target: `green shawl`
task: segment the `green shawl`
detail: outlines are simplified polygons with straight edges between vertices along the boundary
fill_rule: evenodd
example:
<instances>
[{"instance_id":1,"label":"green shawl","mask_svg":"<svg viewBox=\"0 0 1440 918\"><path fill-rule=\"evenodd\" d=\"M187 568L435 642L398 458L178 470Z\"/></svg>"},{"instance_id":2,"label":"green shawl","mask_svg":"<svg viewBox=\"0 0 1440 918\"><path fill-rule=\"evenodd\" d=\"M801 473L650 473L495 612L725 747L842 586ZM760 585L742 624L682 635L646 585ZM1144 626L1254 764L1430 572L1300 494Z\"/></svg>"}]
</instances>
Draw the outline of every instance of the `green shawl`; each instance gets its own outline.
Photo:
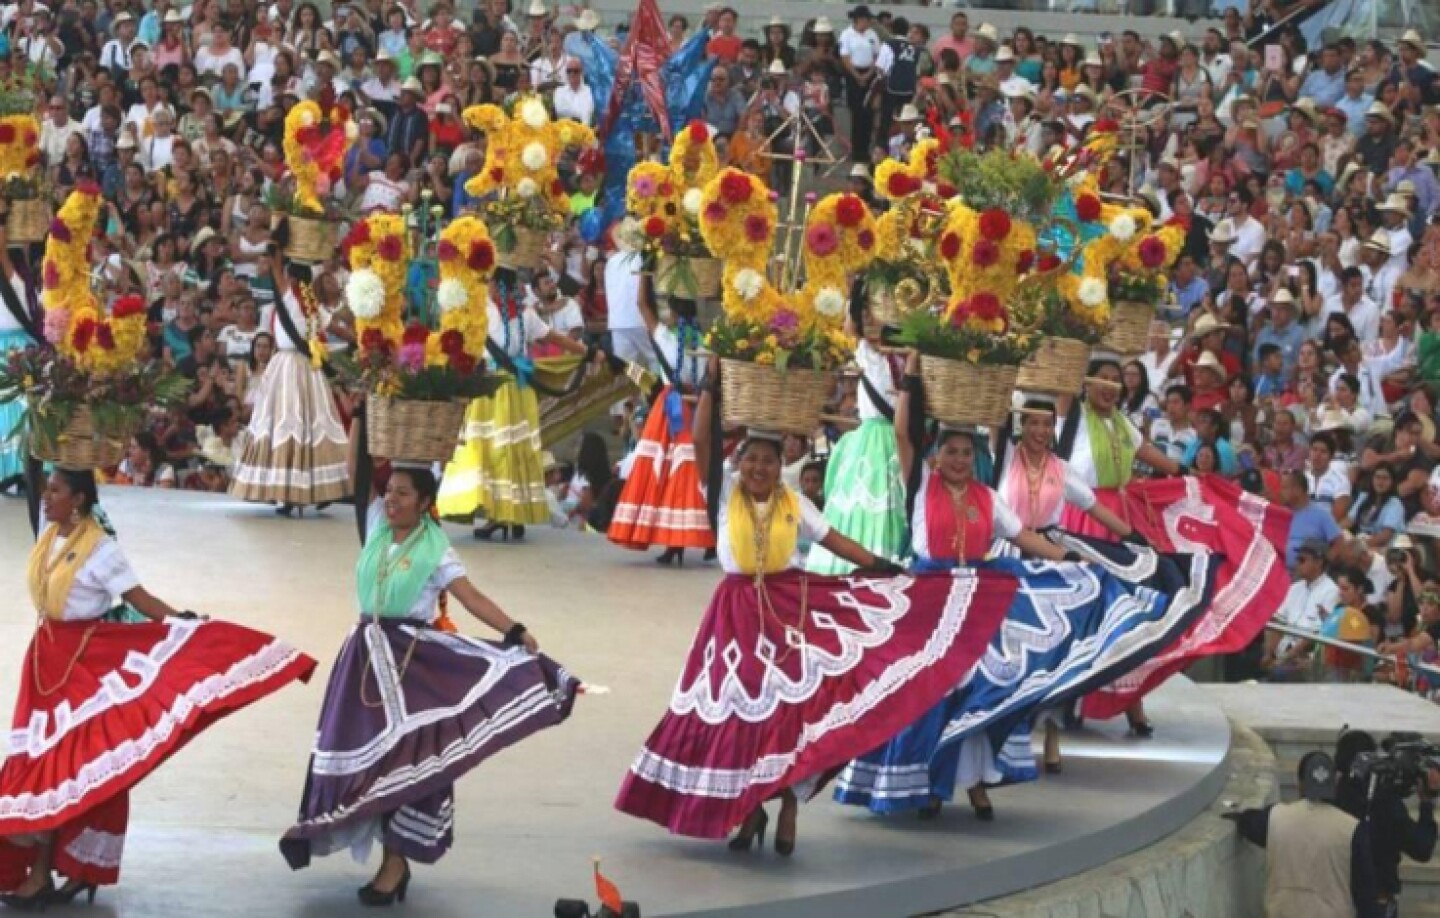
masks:
<instances>
[{"instance_id":1,"label":"green shawl","mask_svg":"<svg viewBox=\"0 0 1440 918\"><path fill-rule=\"evenodd\" d=\"M1129 421L1118 408L1113 410L1108 422L1086 404L1084 411L1087 433L1089 437L1092 458L1096 471L1096 486L1102 488L1120 488L1131 480L1136 449L1133 443L1133 428Z\"/></svg>"},{"instance_id":2,"label":"green shawl","mask_svg":"<svg viewBox=\"0 0 1440 918\"><path fill-rule=\"evenodd\" d=\"M384 617L406 617L420 596L427 582L439 565L450 543L438 524L427 517L393 553L393 531L387 522L381 522L371 534L360 556L356 570L356 587L362 615Z\"/></svg>"}]
</instances>

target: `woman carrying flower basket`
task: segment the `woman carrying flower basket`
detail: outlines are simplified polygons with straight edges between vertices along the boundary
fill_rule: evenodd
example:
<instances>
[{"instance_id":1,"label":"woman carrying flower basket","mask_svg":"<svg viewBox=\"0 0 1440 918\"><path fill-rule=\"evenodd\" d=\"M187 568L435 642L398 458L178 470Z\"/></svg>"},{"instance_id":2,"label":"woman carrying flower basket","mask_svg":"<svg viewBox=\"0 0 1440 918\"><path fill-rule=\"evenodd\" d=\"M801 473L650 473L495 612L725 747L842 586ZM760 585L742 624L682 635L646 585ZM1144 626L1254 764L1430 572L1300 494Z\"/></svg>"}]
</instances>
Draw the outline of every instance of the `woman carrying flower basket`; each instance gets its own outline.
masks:
<instances>
[{"instance_id":1,"label":"woman carrying flower basket","mask_svg":"<svg viewBox=\"0 0 1440 918\"><path fill-rule=\"evenodd\" d=\"M235 468L229 494L242 500L276 504L278 513L289 515L295 508L335 502L350 494L351 484L345 467L349 439L337 413L328 382L318 363L325 353L325 316L315 292L311 268L293 263L286 264L278 250L271 251L275 289L283 292L275 309L271 331L276 341L276 351L259 383L245 447Z\"/></svg>"},{"instance_id":2,"label":"woman carrying flower basket","mask_svg":"<svg viewBox=\"0 0 1440 918\"><path fill-rule=\"evenodd\" d=\"M38 342L39 331L28 310L28 290L22 277L16 272L9 259L3 229L0 229L0 281L7 289L0 289L0 333L0 362L8 361L12 353L16 355L18 367L19 352ZM23 393L16 391L9 400L0 399L0 491L7 491L21 483L24 475L25 455L22 436L25 412Z\"/></svg>"},{"instance_id":3,"label":"woman carrying flower basket","mask_svg":"<svg viewBox=\"0 0 1440 918\"><path fill-rule=\"evenodd\" d=\"M716 545L708 518L691 436L692 410L685 398L703 386L705 374L704 358L697 354L702 338L695 316L695 302L673 296L669 302L675 319L673 328L659 320L649 277L640 277L640 308L653 342L665 383L654 399L642 434L630 457L630 469L606 534L614 544L641 551L653 545L666 546L657 563L683 565L685 548L705 549L708 555Z\"/></svg>"},{"instance_id":4,"label":"woman carrying flower basket","mask_svg":"<svg viewBox=\"0 0 1440 918\"><path fill-rule=\"evenodd\" d=\"M99 522L95 479L92 471L57 470L50 476L43 496L47 524L29 560L29 589L40 620L22 671L9 755L0 769L0 890L10 891L0 901L18 910L40 910L84 896L93 903L97 887L117 883L128 823L129 791L189 741L222 718L269 695L295 680L308 681L316 662L272 637L237 625L200 619L192 612L179 613L144 589L116 541ZM108 617L119 598L143 616L141 623L115 622ZM57 872L68 881L57 890L51 872Z\"/></svg>"}]
</instances>

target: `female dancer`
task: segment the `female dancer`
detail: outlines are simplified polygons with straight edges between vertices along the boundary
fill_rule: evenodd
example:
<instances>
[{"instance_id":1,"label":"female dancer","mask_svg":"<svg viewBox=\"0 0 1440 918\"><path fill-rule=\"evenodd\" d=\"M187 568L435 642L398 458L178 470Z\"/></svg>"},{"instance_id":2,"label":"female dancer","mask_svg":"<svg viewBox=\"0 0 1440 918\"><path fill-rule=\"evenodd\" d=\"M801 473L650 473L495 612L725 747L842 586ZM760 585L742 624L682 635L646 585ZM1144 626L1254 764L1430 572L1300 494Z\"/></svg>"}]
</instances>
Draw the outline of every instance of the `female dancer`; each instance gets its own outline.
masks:
<instances>
[{"instance_id":1,"label":"female dancer","mask_svg":"<svg viewBox=\"0 0 1440 918\"><path fill-rule=\"evenodd\" d=\"M669 302L675 317L674 329L659 321L649 276L641 275L639 297L641 313L653 342L660 369L666 381L652 404L641 438L631 454L629 473L606 534L613 543L641 551L652 545L666 546L657 563L683 565L685 548L705 549L708 558L716 546L702 495L690 430L693 411L683 397L698 390L704 379L705 367L694 353L702 342L693 301L672 297Z\"/></svg>"},{"instance_id":2,"label":"female dancer","mask_svg":"<svg viewBox=\"0 0 1440 918\"><path fill-rule=\"evenodd\" d=\"M430 514L439 487L428 466L393 465L383 502L371 508L370 532L355 571L361 617L343 644L330 677L302 798L299 822L286 833L279 847L293 870L307 866L311 857L350 848L362 862L374 841L381 841L384 855L375 879L357 891L363 905L383 906L404 900L411 879L409 860L435 864L453 841L453 783L489 756L568 717L579 683L551 660L539 655L536 640L471 583L443 531ZM499 645L435 628L438 599L447 592L479 620L505 636Z\"/></svg>"},{"instance_id":3,"label":"female dancer","mask_svg":"<svg viewBox=\"0 0 1440 918\"><path fill-rule=\"evenodd\" d=\"M245 501L276 503L279 514L289 516L295 508L334 502L350 494L351 486L346 470L348 441L324 374L311 363L309 324L327 322L312 286L311 268L293 263L287 273L278 249L271 249L275 290L284 292L274 311L274 333L277 349L264 374L257 391L244 451L237 462L229 493Z\"/></svg>"},{"instance_id":4,"label":"female dancer","mask_svg":"<svg viewBox=\"0 0 1440 918\"><path fill-rule=\"evenodd\" d=\"M10 352L21 350L39 340L34 337L39 331L29 311L27 285L10 261L3 228L0 228L0 286L0 332L0 360L4 360ZM24 454L19 430L25 409L24 399L17 399L0 405L0 493L19 486L24 476Z\"/></svg>"},{"instance_id":5,"label":"female dancer","mask_svg":"<svg viewBox=\"0 0 1440 918\"><path fill-rule=\"evenodd\" d=\"M900 557L905 553L907 532L904 481L896 445L894 426L896 381L890 358L864 333L864 304L861 287L853 291L847 332L859 338L854 357L862 373L857 397L860 427L843 435L834 447L826 467L825 516L829 524L872 552L885 557ZM852 569L851 565L818 546L808 555L807 570L824 574L846 574Z\"/></svg>"},{"instance_id":6,"label":"female dancer","mask_svg":"<svg viewBox=\"0 0 1440 918\"><path fill-rule=\"evenodd\" d=\"M530 343L546 343L571 354L591 354L578 340L550 329L531 306L521 306L521 290L516 272L502 267L496 271L488 314L488 347L494 367L501 371L502 380L494 394L473 400L467 412L463 440L444 474L437 502L441 516L469 520L483 514L488 524L474 528L474 538L488 541L498 533L507 541L524 539L526 525L546 522L549 518L541 453L539 401L529 379L535 367L529 355Z\"/></svg>"},{"instance_id":7,"label":"female dancer","mask_svg":"<svg viewBox=\"0 0 1440 918\"><path fill-rule=\"evenodd\" d=\"M718 839L744 821L731 850L748 850L769 824L763 803L777 795L782 799L775 850L785 856L794 851L799 796L812 792L835 768L888 738L935 703L976 662L1014 596L1014 581L1003 577L892 579L901 569L835 532L809 501L780 483L781 448L774 436L752 431L739 448L718 496L717 551L727 576L718 587L700 627L669 710L646 743L620 790L616 808L686 835ZM834 554L883 577L832 578L796 571L796 545L802 537L823 545ZM708 385L697 406L694 437L697 461L706 468L716 444L710 427L720 366L712 359Z\"/></svg>"},{"instance_id":8,"label":"female dancer","mask_svg":"<svg viewBox=\"0 0 1440 918\"><path fill-rule=\"evenodd\" d=\"M129 791L181 747L220 718L274 692L295 679L308 680L316 661L266 635L232 624L198 620L194 613L179 613L145 590L116 542L97 520L97 490L91 472L58 470L50 476L43 498L47 525L29 559L29 590L41 620L24 661L9 754L0 770L0 889L13 891L2 899L9 907L37 911L83 894L93 902L97 886L116 884L128 818ZM122 623L108 617L118 597L144 617L141 623ZM57 891L51 872L58 872L68 881Z\"/></svg>"}]
</instances>

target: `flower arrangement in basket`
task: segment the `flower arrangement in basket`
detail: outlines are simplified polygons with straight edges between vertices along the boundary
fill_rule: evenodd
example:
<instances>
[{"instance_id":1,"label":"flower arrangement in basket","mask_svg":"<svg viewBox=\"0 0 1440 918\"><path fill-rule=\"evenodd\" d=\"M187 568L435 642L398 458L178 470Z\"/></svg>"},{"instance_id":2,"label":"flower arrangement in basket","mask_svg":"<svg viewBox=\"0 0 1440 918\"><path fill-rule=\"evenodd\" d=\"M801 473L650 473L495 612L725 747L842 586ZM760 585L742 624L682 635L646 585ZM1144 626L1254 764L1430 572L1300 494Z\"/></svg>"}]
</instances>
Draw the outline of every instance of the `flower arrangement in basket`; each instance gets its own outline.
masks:
<instances>
[{"instance_id":1,"label":"flower arrangement in basket","mask_svg":"<svg viewBox=\"0 0 1440 918\"><path fill-rule=\"evenodd\" d=\"M709 250L724 262L722 302L723 313L710 330L706 345L722 359L723 415L727 423L779 430L811 431L831 391L831 372L848 360L854 347L843 329L850 280L873 259L876 242L874 217L861 199L851 194L830 195L816 203L806 219L800 244L803 285L797 284L801 270L788 258L783 259L779 287L767 274L778 226L778 211L769 189L758 178L737 169L726 169L704 186L701 199L701 230Z\"/></svg>"},{"instance_id":2,"label":"flower arrangement in basket","mask_svg":"<svg viewBox=\"0 0 1440 918\"><path fill-rule=\"evenodd\" d=\"M876 257L866 271L867 288L872 315L881 325L900 325L905 315L934 299L946 297L946 273L938 262L934 241L945 218L947 201L956 194L955 186L940 178L938 170L942 149L939 141L932 138L916 143L907 161L887 160L877 168L876 192L893 203L892 207L878 218Z\"/></svg>"},{"instance_id":3,"label":"flower arrangement in basket","mask_svg":"<svg viewBox=\"0 0 1440 918\"><path fill-rule=\"evenodd\" d=\"M312 263L327 259L334 251L335 225L327 221L325 201L333 185L343 177L344 161L350 147L358 136L358 128L346 106L334 103L333 92L326 91L318 101L308 100L297 103L287 115L284 123L283 150L286 164L294 178L294 190L289 200L276 200L277 213L289 213L289 237L285 254L294 260Z\"/></svg>"},{"instance_id":4,"label":"flower arrangement in basket","mask_svg":"<svg viewBox=\"0 0 1440 918\"><path fill-rule=\"evenodd\" d=\"M995 149L981 153L963 145L937 158L937 174L956 190L934 242L935 251L948 276L951 296L939 308L918 310L905 318L899 340L919 350L930 411L948 423L991 425L1004 421L1021 364L1035 352L1042 340L1034 325L1047 297L1059 281L1060 256L1039 248L1040 237L1053 219L1054 206L1065 188L1065 175L1032 156Z\"/></svg>"},{"instance_id":5,"label":"flower arrangement in basket","mask_svg":"<svg viewBox=\"0 0 1440 918\"><path fill-rule=\"evenodd\" d=\"M402 216L391 214L373 214L356 224L342 245L352 270L345 295L355 318L359 344L353 372L369 392L368 409L372 454L416 461L444 461L452 455L468 401L486 390L483 362L488 328L489 279L497 263L497 253L484 222L473 216L460 217L442 229L437 246L439 280L433 309L406 317L406 284L409 250Z\"/></svg>"},{"instance_id":6,"label":"flower arrangement in basket","mask_svg":"<svg viewBox=\"0 0 1440 918\"><path fill-rule=\"evenodd\" d=\"M690 299L719 297L722 267L706 246L700 227L700 211L704 186L719 172L719 159L708 125L695 120L677 135L671 149L668 166L655 162L642 162L633 167L627 179L627 209L639 222L639 246L647 268L654 273L658 293Z\"/></svg>"},{"instance_id":7,"label":"flower arrangement in basket","mask_svg":"<svg viewBox=\"0 0 1440 918\"><path fill-rule=\"evenodd\" d=\"M43 240L50 222L50 207L44 199L46 189L40 164L39 136L40 126L35 116L37 94L41 91L32 73L23 73L12 77L0 85L0 183L0 194L8 204L6 219L7 237L10 243L37 243Z\"/></svg>"},{"instance_id":8,"label":"flower arrangement in basket","mask_svg":"<svg viewBox=\"0 0 1440 918\"><path fill-rule=\"evenodd\" d=\"M120 297L107 309L90 288L88 249L100 208L100 191L93 183L82 183L71 193L50 228L42 267L45 346L34 346L12 354L0 368L0 402L26 398L29 407L30 445L35 456L71 468L96 468L114 465L122 458L127 439L139 428L149 408L182 404L189 389L188 381L149 357L146 307L140 296Z\"/></svg>"},{"instance_id":9,"label":"flower arrangement in basket","mask_svg":"<svg viewBox=\"0 0 1440 918\"><path fill-rule=\"evenodd\" d=\"M463 116L467 124L487 134L486 156L481 170L466 183L466 191L474 197L491 197L482 207L504 267L533 268L542 254L546 234L562 227L569 210L569 199L559 175L560 157L568 150L594 147L597 141L592 129L571 119L553 119L545 103L539 96L527 95L516 100L509 115L501 106L486 104L465 108Z\"/></svg>"}]
</instances>

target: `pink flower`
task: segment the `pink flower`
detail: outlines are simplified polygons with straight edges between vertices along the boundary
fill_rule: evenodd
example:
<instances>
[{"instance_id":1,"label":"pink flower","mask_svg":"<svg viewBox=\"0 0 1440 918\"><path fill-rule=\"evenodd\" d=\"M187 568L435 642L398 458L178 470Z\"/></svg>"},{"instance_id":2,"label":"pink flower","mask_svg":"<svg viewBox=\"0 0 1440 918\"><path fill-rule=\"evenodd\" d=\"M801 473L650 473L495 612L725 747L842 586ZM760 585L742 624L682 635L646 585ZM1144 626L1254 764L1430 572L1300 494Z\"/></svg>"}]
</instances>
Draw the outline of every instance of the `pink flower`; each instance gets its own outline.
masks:
<instances>
[{"instance_id":1,"label":"pink flower","mask_svg":"<svg viewBox=\"0 0 1440 918\"><path fill-rule=\"evenodd\" d=\"M1165 260L1166 250L1163 242L1157 236L1148 236L1140 242L1138 253L1140 260L1145 267L1153 270L1160 267Z\"/></svg>"},{"instance_id":2,"label":"pink flower","mask_svg":"<svg viewBox=\"0 0 1440 918\"><path fill-rule=\"evenodd\" d=\"M799 325L798 315L793 311L787 308L781 308L776 311L770 320L769 325L770 330L778 335L782 335L795 332Z\"/></svg>"},{"instance_id":3,"label":"pink flower","mask_svg":"<svg viewBox=\"0 0 1440 918\"><path fill-rule=\"evenodd\" d=\"M53 289L59 286L60 280L60 271L57 264L52 261L48 260L44 262L43 271L43 284L46 289Z\"/></svg>"},{"instance_id":4,"label":"pink flower","mask_svg":"<svg viewBox=\"0 0 1440 918\"><path fill-rule=\"evenodd\" d=\"M718 201L714 201L707 205L704 211L704 219L710 222L721 222L725 220L728 215L728 209Z\"/></svg>"},{"instance_id":5,"label":"pink flower","mask_svg":"<svg viewBox=\"0 0 1440 918\"><path fill-rule=\"evenodd\" d=\"M768 221L762 214L752 214L746 217L744 224L746 236L751 242L758 243L766 241L769 236L770 227Z\"/></svg>"},{"instance_id":6,"label":"pink flower","mask_svg":"<svg viewBox=\"0 0 1440 918\"><path fill-rule=\"evenodd\" d=\"M810 250L814 255L823 257L831 254L838 248L839 240L834 228L828 224L819 223L812 226L807 232L807 244Z\"/></svg>"},{"instance_id":7,"label":"pink flower","mask_svg":"<svg viewBox=\"0 0 1440 918\"><path fill-rule=\"evenodd\" d=\"M59 217L52 220L49 232L50 236L57 241L61 243L68 243L73 239L69 228Z\"/></svg>"},{"instance_id":8,"label":"pink flower","mask_svg":"<svg viewBox=\"0 0 1440 918\"><path fill-rule=\"evenodd\" d=\"M53 308L45 310L44 323L44 333L46 340L52 344L58 345L64 340L70 323L70 311L63 308Z\"/></svg>"},{"instance_id":9,"label":"pink flower","mask_svg":"<svg viewBox=\"0 0 1440 918\"><path fill-rule=\"evenodd\" d=\"M423 368L425 360L425 348L423 344L412 344L405 344L400 348L396 358L398 364L402 369L413 372L417 372Z\"/></svg>"},{"instance_id":10,"label":"pink flower","mask_svg":"<svg viewBox=\"0 0 1440 918\"><path fill-rule=\"evenodd\" d=\"M645 198L652 197L656 192L656 182L651 176L642 175L635 178L634 189L638 197Z\"/></svg>"}]
</instances>

